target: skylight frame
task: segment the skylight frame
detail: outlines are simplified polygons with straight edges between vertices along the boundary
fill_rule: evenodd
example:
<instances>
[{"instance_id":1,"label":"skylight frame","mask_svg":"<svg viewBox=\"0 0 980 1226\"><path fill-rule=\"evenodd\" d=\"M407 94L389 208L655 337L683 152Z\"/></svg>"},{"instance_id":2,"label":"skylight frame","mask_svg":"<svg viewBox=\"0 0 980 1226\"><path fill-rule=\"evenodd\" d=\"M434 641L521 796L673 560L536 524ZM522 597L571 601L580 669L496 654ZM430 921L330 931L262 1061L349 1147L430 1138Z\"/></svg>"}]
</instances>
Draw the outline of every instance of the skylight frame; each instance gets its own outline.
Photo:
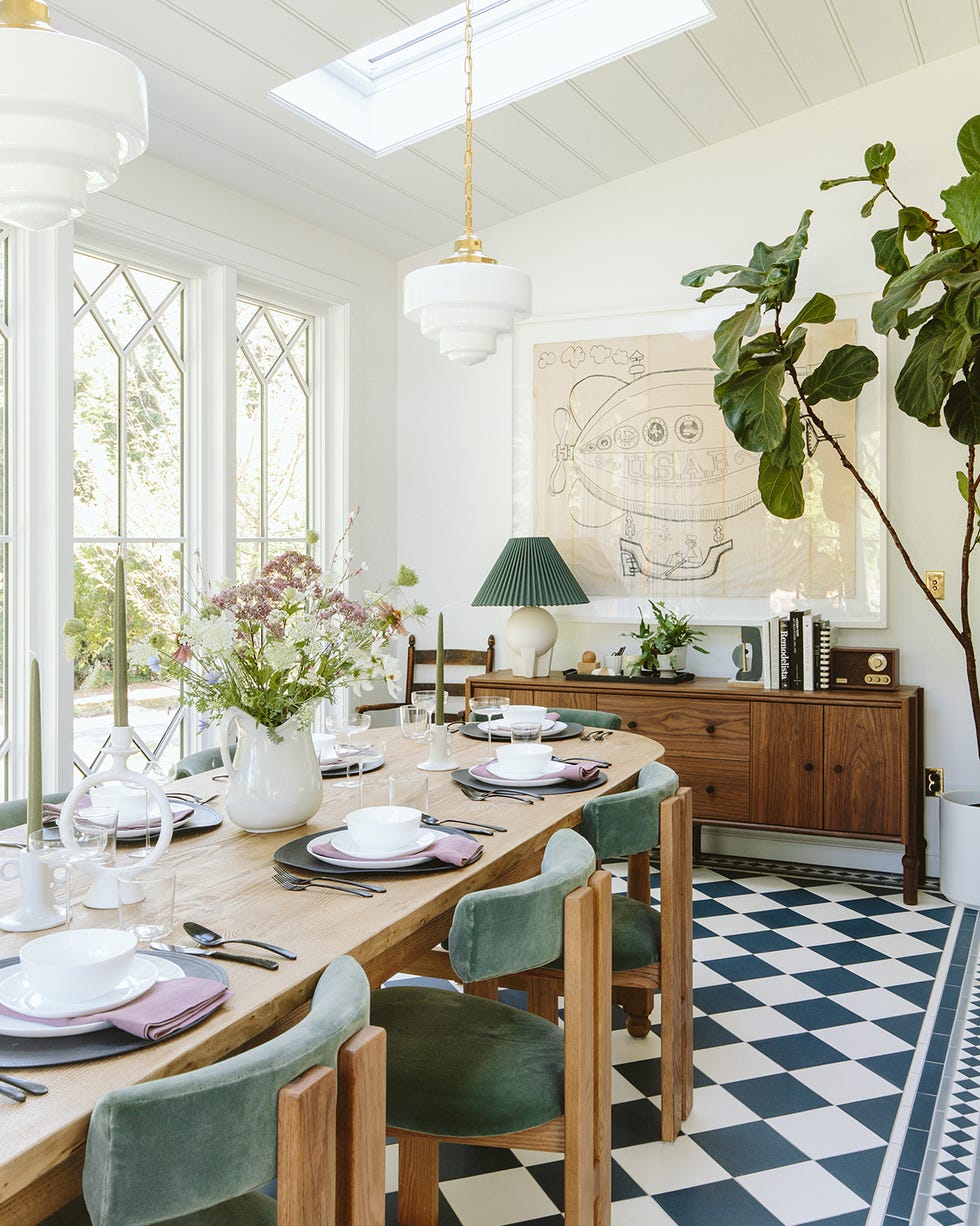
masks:
<instances>
[{"instance_id":1,"label":"skylight frame","mask_svg":"<svg viewBox=\"0 0 980 1226\"><path fill-rule=\"evenodd\" d=\"M367 154L378 158L460 124L464 116L462 67L464 4L460 4L271 90L272 98ZM485 114L715 19L707 0L617 0L615 25L608 20L609 0L476 0L474 7L474 115ZM552 60L542 68L542 48L552 53ZM381 68L378 57L390 60Z\"/></svg>"}]
</instances>

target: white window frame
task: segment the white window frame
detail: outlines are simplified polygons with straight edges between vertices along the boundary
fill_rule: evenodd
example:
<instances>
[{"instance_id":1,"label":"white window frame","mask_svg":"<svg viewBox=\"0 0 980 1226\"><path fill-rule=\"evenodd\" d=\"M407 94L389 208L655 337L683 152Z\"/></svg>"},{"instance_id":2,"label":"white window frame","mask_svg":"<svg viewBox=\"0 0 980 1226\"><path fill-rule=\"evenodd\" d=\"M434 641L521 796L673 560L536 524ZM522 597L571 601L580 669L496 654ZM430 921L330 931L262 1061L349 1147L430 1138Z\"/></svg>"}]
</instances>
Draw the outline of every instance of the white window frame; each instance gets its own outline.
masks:
<instances>
[{"instance_id":1,"label":"white window frame","mask_svg":"<svg viewBox=\"0 0 980 1226\"><path fill-rule=\"evenodd\" d=\"M358 355L352 351L351 317L360 310L360 287L311 269L267 251L116 199L111 219L88 217L53 231L15 234L11 240L9 289L10 355L8 464L9 496L8 711L12 742L9 776L10 796L26 794L29 659L35 653L41 667L46 789L71 786L73 749L72 668L65 654L62 630L73 609L73 324L72 281L74 246L189 276L184 353L198 352L198 362L188 361L185 416L185 530L189 556L214 580L234 573L236 525L233 493L236 421L235 304L239 294L314 316L313 406L310 451L318 476L311 487L311 521L327 543L339 535L345 520L348 498L348 448L352 369L358 369ZM192 725L188 751L212 738L198 738Z\"/></svg>"}]
</instances>

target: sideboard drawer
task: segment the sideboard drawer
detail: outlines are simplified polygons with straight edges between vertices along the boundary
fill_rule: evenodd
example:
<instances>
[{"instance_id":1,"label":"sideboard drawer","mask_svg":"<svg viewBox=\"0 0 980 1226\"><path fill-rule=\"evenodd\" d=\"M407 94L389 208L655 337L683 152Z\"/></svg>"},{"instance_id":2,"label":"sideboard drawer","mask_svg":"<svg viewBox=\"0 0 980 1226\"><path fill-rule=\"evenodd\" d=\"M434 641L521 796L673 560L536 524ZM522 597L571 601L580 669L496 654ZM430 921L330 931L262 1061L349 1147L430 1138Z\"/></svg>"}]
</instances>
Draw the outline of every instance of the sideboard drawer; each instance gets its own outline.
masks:
<instances>
[{"instance_id":1,"label":"sideboard drawer","mask_svg":"<svg viewBox=\"0 0 980 1226\"><path fill-rule=\"evenodd\" d=\"M749 814L749 764L732 760L716 759L701 756L689 757L668 752L663 761L677 773L681 785L692 789L693 813L695 820L746 821Z\"/></svg>"},{"instance_id":2,"label":"sideboard drawer","mask_svg":"<svg viewBox=\"0 0 980 1226\"><path fill-rule=\"evenodd\" d=\"M684 699L673 699L658 695L649 699L625 695L617 705L624 729L653 737L664 745L668 756L679 755L685 756L704 755L747 759L749 751L749 704L739 701L718 701L704 700L694 703Z\"/></svg>"}]
</instances>

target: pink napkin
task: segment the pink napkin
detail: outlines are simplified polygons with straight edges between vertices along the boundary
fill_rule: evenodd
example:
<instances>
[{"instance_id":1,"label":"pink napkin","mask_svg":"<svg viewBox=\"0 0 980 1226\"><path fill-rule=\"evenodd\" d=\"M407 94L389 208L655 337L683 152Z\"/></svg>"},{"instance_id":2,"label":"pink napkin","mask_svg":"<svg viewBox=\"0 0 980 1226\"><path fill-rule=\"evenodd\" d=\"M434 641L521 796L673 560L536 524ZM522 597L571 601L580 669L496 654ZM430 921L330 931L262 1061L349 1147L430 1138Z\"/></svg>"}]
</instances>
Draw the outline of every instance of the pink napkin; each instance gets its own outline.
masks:
<instances>
[{"instance_id":1,"label":"pink napkin","mask_svg":"<svg viewBox=\"0 0 980 1226\"><path fill-rule=\"evenodd\" d=\"M436 859L455 866L464 866L477 858L483 852L483 844L461 835L456 834L437 839L428 847L414 855L402 857L390 857L421 863L428 859ZM362 862L369 857L358 856L343 852L334 847L329 836L307 846L311 854L329 855L333 859L350 862L352 866Z\"/></svg>"},{"instance_id":2,"label":"pink napkin","mask_svg":"<svg viewBox=\"0 0 980 1226\"><path fill-rule=\"evenodd\" d=\"M518 786L522 784L532 786L544 780L562 779L572 782L587 782L595 780L599 776L600 768L596 765L573 763L555 765L553 759L553 766L535 779L516 780L512 779L505 779L489 770L486 764L480 764L471 768L471 773L482 780L502 786Z\"/></svg>"},{"instance_id":3,"label":"pink napkin","mask_svg":"<svg viewBox=\"0 0 980 1226\"><path fill-rule=\"evenodd\" d=\"M42 826L49 827L57 825L62 805L49 803L43 806ZM145 829L145 818L127 818L119 820L117 827L118 832L126 834ZM176 828L194 812L192 807L172 807L172 821ZM149 825L150 833L157 833L160 828L159 820L155 815L151 817ZM79 801L77 809L81 810L92 805L87 793Z\"/></svg>"},{"instance_id":4,"label":"pink napkin","mask_svg":"<svg viewBox=\"0 0 980 1226\"><path fill-rule=\"evenodd\" d=\"M153 1041L159 1041L206 1018L232 995L227 986L212 980L193 977L185 977L156 983L149 991L131 1003L100 1013L62 1019L40 1019L0 1006L0 1011L8 1016L37 1021L53 1028L84 1022L104 1021L130 1034Z\"/></svg>"}]
</instances>

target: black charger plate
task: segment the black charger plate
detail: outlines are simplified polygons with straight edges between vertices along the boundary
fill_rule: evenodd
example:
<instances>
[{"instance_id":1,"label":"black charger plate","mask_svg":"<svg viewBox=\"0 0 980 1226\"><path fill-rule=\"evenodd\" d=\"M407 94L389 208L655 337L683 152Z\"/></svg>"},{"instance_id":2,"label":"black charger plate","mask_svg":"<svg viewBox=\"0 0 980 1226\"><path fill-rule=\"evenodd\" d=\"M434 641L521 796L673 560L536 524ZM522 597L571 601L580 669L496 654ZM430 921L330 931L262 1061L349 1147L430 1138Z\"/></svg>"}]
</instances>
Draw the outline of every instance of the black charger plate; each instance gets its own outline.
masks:
<instances>
[{"instance_id":1,"label":"black charger plate","mask_svg":"<svg viewBox=\"0 0 980 1226\"><path fill-rule=\"evenodd\" d=\"M546 741L571 739L579 737L583 730L583 726L578 723L567 723L565 727L559 731L542 732L542 740ZM488 738L485 721L478 723L466 723L461 730L465 736L486 742ZM509 728L505 735L502 729L499 734L496 729L492 729L492 739L498 741L509 740Z\"/></svg>"},{"instance_id":2,"label":"black charger plate","mask_svg":"<svg viewBox=\"0 0 980 1226\"><path fill-rule=\"evenodd\" d=\"M0 1066L6 1069L19 1068L36 1068L84 1062L130 1052L154 1045L154 1041L135 1036L113 1028L70 1037L56 1038L31 1038L0 1035ZM186 955L159 952L139 949L141 955L163 958L180 966L186 976L212 980L227 985L229 980L223 968L209 960ZM18 962L17 957L0 960L0 970ZM195 1022L168 1037L174 1037L200 1023Z\"/></svg>"},{"instance_id":3,"label":"black charger plate","mask_svg":"<svg viewBox=\"0 0 980 1226\"><path fill-rule=\"evenodd\" d=\"M542 785L538 785L528 782L507 782L503 780L495 781L483 780L473 776L467 768L461 768L452 772L452 779L458 783L479 791L491 793L499 791L533 793L543 797L550 795L565 794L594 789L601 786L607 782L608 776L600 770L595 779L587 781L572 781Z\"/></svg>"},{"instance_id":4,"label":"black charger plate","mask_svg":"<svg viewBox=\"0 0 980 1226\"><path fill-rule=\"evenodd\" d=\"M346 827L338 827L314 833L309 832L279 848L274 854L274 861L287 869L297 869L309 873L324 873L332 875L402 875L454 870L457 866L433 859L418 865L399 868L361 868L354 865L344 866L330 864L311 855L307 850L307 844L315 838L341 831ZM475 842L480 841L460 830L453 831Z\"/></svg>"}]
</instances>

